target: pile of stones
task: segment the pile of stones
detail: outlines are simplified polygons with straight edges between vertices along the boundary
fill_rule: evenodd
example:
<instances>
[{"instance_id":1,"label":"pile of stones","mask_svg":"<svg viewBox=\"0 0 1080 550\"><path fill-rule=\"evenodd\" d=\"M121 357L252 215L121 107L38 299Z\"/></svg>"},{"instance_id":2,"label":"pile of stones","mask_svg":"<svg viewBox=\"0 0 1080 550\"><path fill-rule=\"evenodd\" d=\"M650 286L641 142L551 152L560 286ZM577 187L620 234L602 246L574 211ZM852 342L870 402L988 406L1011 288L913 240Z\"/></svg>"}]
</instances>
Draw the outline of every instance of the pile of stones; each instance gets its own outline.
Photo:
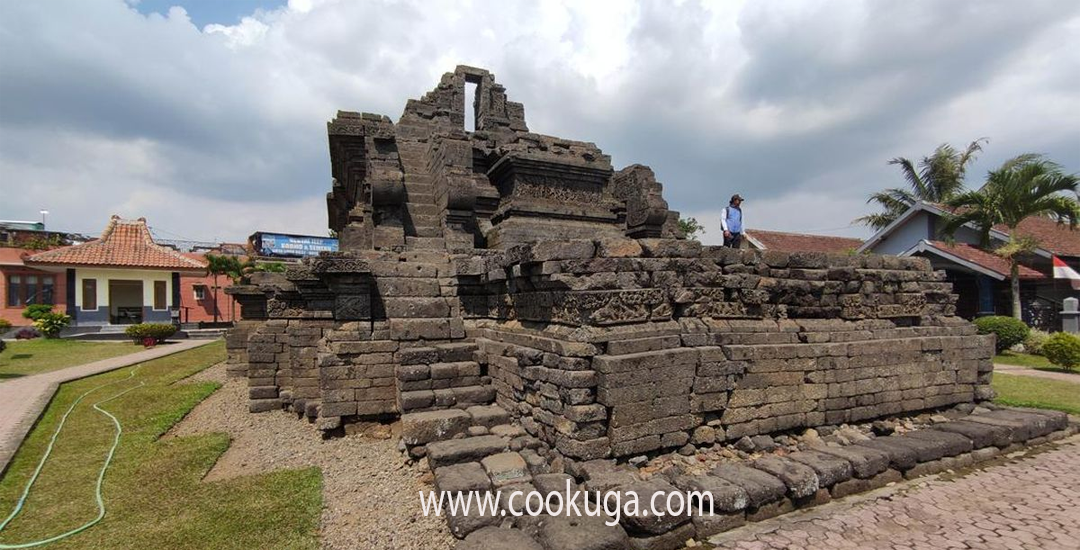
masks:
<instances>
[{"instance_id":1,"label":"pile of stones","mask_svg":"<svg viewBox=\"0 0 1080 550\"><path fill-rule=\"evenodd\" d=\"M846 429L862 436L845 445L819 437L803 437L794 452L779 446L768 452L747 453L744 458L712 460L678 455L659 456L643 467L613 460L597 460L580 463L575 475L554 471L545 459L550 450L541 442L508 427L473 436L462 418L463 435L427 444L427 460L434 473L435 490L450 493L500 493L500 509L486 513L451 513L448 507L443 509L452 533L461 539L459 550L536 548L546 550L675 549L745 524L922 476L965 469L994 458L1068 437L1079 430L1062 412L994 407L968 413L955 409L940 413L950 418L915 429L881 436L855 428ZM590 510L602 509L599 516L571 514L514 517L508 499L514 491L567 494L568 490L593 504ZM692 500L683 514L665 516L613 514L601 504L617 496L625 504L633 491L643 512L655 493L670 494L708 491L713 496L711 515L706 500ZM514 512L523 512L521 499L516 499Z\"/></svg>"}]
</instances>

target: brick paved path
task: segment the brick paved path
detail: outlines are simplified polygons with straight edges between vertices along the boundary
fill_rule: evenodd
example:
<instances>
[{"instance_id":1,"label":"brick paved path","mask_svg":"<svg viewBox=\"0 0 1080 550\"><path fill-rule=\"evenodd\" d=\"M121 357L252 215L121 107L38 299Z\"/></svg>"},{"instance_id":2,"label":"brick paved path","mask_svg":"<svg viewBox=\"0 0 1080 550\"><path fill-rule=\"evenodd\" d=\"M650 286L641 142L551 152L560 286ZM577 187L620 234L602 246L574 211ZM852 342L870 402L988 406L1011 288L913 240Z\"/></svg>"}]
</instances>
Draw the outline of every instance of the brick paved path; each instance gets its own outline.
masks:
<instances>
[{"instance_id":1,"label":"brick paved path","mask_svg":"<svg viewBox=\"0 0 1080 550\"><path fill-rule=\"evenodd\" d=\"M1073 436L1047 451L1004 463L951 480L934 477L900 484L861 496L832 503L800 513L791 514L722 534L711 539L718 549L850 548L871 549L1016 549L1075 550L1080 547L1080 436Z\"/></svg>"},{"instance_id":2,"label":"brick paved path","mask_svg":"<svg viewBox=\"0 0 1080 550\"><path fill-rule=\"evenodd\" d=\"M0 474L5 470L10 460L27 434L46 407L60 384L180 352L210 343L215 340L186 340L152 348L130 354L54 371L11 379L0 383Z\"/></svg>"},{"instance_id":3,"label":"brick paved path","mask_svg":"<svg viewBox=\"0 0 1080 550\"><path fill-rule=\"evenodd\" d=\"M1046 371L1010 365L994 364L994 371L1012 375L1020 375L1069 382L1080 384L1080 374L1061 372Z\"/></svg>"}]
</instances>

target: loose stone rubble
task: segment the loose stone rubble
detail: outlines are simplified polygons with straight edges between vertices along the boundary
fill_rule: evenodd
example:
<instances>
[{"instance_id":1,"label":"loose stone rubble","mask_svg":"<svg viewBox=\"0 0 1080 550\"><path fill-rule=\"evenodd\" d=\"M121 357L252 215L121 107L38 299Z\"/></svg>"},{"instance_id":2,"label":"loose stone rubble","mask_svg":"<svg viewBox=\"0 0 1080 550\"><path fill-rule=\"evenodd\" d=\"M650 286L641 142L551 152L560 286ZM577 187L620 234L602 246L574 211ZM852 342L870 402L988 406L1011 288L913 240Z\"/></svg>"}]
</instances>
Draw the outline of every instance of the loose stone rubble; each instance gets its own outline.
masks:
<instances>
[{"instance_id":1,"label":"loose stone rubble","mask_svg":"<svg viewBox=\"0 0 1080 550\"><path fill-rule=\"evenodd\" d=\"M566 480L586 491L665 491L695 487L713 489L723 514L711 517L631 518L609 528L598 518L522 518L509 522L503 514L447 518L463 548L526 548L533 539L547 549L669 548L798 507L983 458L1000 448L1062 434L1068 429L1063 415L996 410L913 430L881 420L863 432L785 455L784 434L958 406L969 412L991 397L993 340L956 315L951 285L922 258L743 251L702 245L684 238L651 169L637 164L616 171L596 145L529 133L521 104L508 101L505 91L486 70L460 66L422 99L409 101L397 124L386 116L341 112L328 124L333 182L327 201L331 228L341 236L341 252L308 259L280 274L254 274L250 284L227 288L241 305L243 319L228 335L230 374L248 378L251 412L288 408L332 434L353 422L401 416L403 445L412 459L427 459L440 489L450 491L565 490ZM669 475L650 476L633 467L670 452L695 457L703 449L770 451L744 464L720 462L706 472L684 467ZM464 130L465 85L476 84L475 131Z\"/></svg>"}]
</instances>

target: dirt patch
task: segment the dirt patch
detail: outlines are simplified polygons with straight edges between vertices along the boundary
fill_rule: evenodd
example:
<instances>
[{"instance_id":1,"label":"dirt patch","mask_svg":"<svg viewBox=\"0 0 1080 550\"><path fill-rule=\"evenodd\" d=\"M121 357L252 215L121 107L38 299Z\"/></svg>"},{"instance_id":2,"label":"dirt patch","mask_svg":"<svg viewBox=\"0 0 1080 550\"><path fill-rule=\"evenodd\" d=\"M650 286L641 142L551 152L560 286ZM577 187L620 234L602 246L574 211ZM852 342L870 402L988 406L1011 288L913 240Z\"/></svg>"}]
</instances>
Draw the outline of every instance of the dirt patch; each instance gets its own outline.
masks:
<instances>
[{"instance_id":1,"label":"dirt patch","mask_svg":"<svg viewBox=\"0 0 1080 550\"><path fill-rule=\"evenodd\" d=\"M283 411L254 414L248 412L245 379L224 379L224 364L199 373L209 379L223 382L224 386L191 411L166 437L174 437L211 432L224 432L232 436L232 444L204 480L209 482L276 470L318 466L324 477L321 537L325 549L452 549L454 542L442 518L422 516L418 492L433 489L421 479L430 479L425 465L408 466L394 439L377 439L356 435L324 440L314 427Z\"/></svg>"}]
</instances>

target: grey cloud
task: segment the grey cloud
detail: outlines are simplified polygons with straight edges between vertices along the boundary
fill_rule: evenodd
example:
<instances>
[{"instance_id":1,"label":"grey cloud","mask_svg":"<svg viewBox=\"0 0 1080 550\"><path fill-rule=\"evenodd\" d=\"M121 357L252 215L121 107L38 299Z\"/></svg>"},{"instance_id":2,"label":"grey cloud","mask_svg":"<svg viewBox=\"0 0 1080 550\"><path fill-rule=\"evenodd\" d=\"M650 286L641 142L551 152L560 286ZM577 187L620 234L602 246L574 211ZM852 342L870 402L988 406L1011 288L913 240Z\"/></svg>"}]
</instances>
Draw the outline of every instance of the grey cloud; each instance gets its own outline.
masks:
<instances>
[{"instance_id":1,"label":"grey cloud","mask_svg":"<svg viewBox=\"0 0 1080 550\"><path fill-rule=\"evenodd\" d=\"M302 14L282 10L258 15L268 34L250 45L230 46L223 35L208 35L183 20L141 16L118 0L101 3L3 3L0 16L0 187L15 177L91 178L116 203L144 185L170 190L173 203L187 198L222 212L244 207L244 219L258 219L254 207L278 217L294 203L316 204L330 181L324 122L339 108L399 116L407 98L420 96L458 62L491 68L514 101L523 101L532 130L597 143L621 166L637 161L653 166L674 209L707 211L735 191L749 195L761 228L795 229L783 224L795 218L793 192L846 199L829 213L832 226L865 213L856 207L870 190L902 183L887 158L924 155L943 140L961 143L986 134L994 138L973 175L1022 150L1044 151L1073 171L1080 168L1080 130L1075 123L1075 90L1080 84L1080 44L1069 26L1080 11L1073 3L946 2L860 3L747 3L736 21L722 21L698 3L643 2L627 30L628 61L613 76L572 65L565 52L580 52L599 31L587 17L572 10L563 29L543 29L545 11L559 8L534 2L478 4L470 13L455 2L332 3ZM1005 102L1011 80L1037 43L1072 42L1050 51L1054 70L1025 77L1028 97L1059 94L1026 117L1003 118L1002 111L1031 106L994 104L994 110L937 129L955 103L980 92ZM126 144L151 159L152 171L133 178L96 168L92 176L59 164L62 153L50 149L58 133ZM18 217L12 207L36 212L37 204L17 197L0 208L0 217ZM292 217L309 231L321 233L319 213ZM237 220L219 221L208 217L198 223L234 233ZM108 212L81 213L95 227Z\"/></svg>"}]
</instances>

